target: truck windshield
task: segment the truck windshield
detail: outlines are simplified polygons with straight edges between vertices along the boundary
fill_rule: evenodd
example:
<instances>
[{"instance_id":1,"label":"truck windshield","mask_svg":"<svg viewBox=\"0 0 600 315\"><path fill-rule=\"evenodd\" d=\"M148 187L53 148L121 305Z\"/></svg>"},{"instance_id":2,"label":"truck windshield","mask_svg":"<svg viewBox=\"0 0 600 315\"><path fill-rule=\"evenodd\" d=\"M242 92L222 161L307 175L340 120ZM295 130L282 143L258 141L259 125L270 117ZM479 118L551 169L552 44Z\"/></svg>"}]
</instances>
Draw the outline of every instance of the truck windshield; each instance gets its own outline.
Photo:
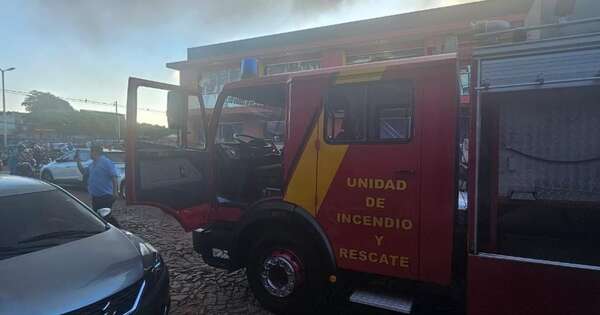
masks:
<instances>
[{"instance_id":1,"label":"truck windshield","mask_svg":"<svg viewBox=\"0 0 600 315\"><path fill-rule=\"evenodd\" d=\"M216 143L230 143L235 142L236 135L246 135L254 137L273 141L277 146L283 146L285 131L284 113L285 101L285 90L281 87L266 88L250 91L236 91L235 95L226 96L219 121Z\"/></svg>"}]
</instances>

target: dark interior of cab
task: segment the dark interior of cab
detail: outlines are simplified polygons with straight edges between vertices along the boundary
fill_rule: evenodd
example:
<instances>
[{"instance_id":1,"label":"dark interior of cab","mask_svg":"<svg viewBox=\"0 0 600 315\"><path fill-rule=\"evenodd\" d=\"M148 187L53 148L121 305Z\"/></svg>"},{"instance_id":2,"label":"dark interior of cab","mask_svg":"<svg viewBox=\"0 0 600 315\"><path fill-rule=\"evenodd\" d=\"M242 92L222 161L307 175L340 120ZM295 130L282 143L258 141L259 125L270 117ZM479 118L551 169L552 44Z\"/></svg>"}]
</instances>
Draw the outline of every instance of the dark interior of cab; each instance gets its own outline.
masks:
<instances>
[{"instance_id":1,"label":"dark interior of cab","mask_svg":"<svg viewBox=\"0 0 600 315\"><path fill-rule=\"evenodd\" d=\"M281 195L283 171L282 166L282 142L277 143L266 135L267 121L284 121L284 110L286 102L287 86L283 84L270 85L240 88L227 92L219 121L224 122L232 120L242 121L240 131L234 134L228 142L223 139L217 139L217 192L220 202L236 203L238 207L243 207L261 198Z\"/></svg>"},{"instance_id":2,"label":"dark interior of cab","mask_svg":"<svg viewBox=\"0 0 600 315\"><path fill-rule=\"evenodd\" d=\"M280 195L282 186L282 153L273 141L242 134L234 135L235 142L218 144L218 158L217 163L218 177L217 194L224 200L235 203L248 204L263 197Z\"/></svg>"},{"instance_id":3,"label":"dark interior of cab","mask_svg":"<svg viewBox=\"0 0 600 315\"><path fill-rule=\"evenodd\" d=\"M286 96L286 85L273 85L259 88L238 89L226 96L218 123L241 125L240 130L227 136L217 135L216 146L216 161L210 162L209 154L204 148L203 135L199 143L200 150L189 144L185 148L179 143L177 147L139 141L137 145L136 199L148 203L169 206L176 210L199 205L208 201L210 191L216 191L217 201L223 205L242 208L261 198L281 195L282 179L283 118ZM191 135L188 139L196 137L201 130L181 132L187 128L189 122L196 129L195 122L202 122L201 115L191 118L172 108L169 119L169 125L180 131L180 135L186 133ZM280 127L277 143L273 138L274 133L267 130L270 122ZM208 186L207 175L210 171L215 174L216 190ZM251 122L248 126L244 126L246 120Z\"/></svg>"}]
</instances>

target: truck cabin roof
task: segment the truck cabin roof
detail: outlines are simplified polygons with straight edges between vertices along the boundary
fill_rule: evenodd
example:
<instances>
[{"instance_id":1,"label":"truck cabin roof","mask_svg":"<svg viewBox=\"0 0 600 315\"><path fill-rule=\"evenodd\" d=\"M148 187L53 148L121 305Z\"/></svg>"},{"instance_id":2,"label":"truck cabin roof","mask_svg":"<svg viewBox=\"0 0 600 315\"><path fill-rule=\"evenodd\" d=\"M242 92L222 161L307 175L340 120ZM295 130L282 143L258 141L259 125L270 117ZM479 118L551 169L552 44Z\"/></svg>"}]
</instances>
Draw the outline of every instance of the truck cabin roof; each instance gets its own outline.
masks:
<instances>
[{"instance_id":1,"label":"truck cabin roof","mask_svg":"<svg viewBox=\"0 0 600 315\"><path fill-rule=\"evenodd\" d=\"M285 103L287 91L283 88L292 81L332 75L341 73L350 75L368 73L371 71L392 71L396 68L417 68L424 65L431 66L452 62L456 62L457 53L450 53L448 54L443 54L408 58L395 60L375 62L365 64L349 65L312 70L269 76L259 77L232 82L225 85L222 92L223 96L231 96L253 101L261 104L275 106L280 106Z\"/></svg>"},{"instance_id":2,"label":"truck cabin roof","mask_svg":"<svg viewBox=\"0 0 600 315\"><path fill-rule=\"evenodd\" d=\"M339 73L346 73L349 75L358 74L372 70L386 71L401 67L416 68L423 65L432 66L439 64L444 64L450 62L456 62L457 56L455 53L442 54L408 58L395 60L375 62L364 64L339 66L291 73L259 77L227 83L223 88L222 94L246 98L257 94L257 88L266 93L276 93L270 91L273 86L283 86L291 81L316 77L326 76ZM280 96L285 98L285 95Z\"/></svg>"}]
</instances>

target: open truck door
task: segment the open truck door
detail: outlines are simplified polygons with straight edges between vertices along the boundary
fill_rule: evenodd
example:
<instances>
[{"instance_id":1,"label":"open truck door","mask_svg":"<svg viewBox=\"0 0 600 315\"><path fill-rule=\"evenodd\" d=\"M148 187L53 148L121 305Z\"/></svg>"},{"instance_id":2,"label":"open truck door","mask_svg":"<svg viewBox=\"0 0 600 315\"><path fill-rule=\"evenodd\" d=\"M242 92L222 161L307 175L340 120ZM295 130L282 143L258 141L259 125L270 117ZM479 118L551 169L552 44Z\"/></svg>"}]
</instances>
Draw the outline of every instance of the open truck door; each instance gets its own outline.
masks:
<instances>
[{"instance_id":1,"label":"open truck door","mask_svg":"<svg viewBox=\"0 0 600 315\"><path fill-rule=\"evenodd\" d=\"M210 210L215 198L212 189L212 182L210 150L206 145L205 137L207 124L204 104L197 92L174 85L130 77L128 85L127 112L127 154L126 184L128 204L156 206L176 218L187 232L201 226ZM139 87L168 91L167 113L169 128L177 132L177 139L171 143L160 143L156 141L146 141L139 137L137 117L138 112L137 95ZM199 132L194 133L199 139L188 139L189 128L200 128ZM197 121L188 119L191 111L197 112L195 116L201 118Z\"/></svg>"}]
</instances>

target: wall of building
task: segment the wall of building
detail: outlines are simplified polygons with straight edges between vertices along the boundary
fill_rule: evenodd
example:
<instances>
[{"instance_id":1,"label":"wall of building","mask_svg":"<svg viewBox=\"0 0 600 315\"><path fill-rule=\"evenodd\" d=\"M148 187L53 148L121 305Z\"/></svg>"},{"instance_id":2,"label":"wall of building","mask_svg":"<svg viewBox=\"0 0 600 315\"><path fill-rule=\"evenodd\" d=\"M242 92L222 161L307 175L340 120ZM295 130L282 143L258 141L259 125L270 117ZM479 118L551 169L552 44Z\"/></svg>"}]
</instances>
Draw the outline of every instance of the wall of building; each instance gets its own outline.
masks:
<instances>
[{"instance_id":1,"label":"wall of building","mask_svg":"<svg viewBox=\"0 0 600 315\"><path fill-rule=\"evenodd\" d=\"M17 117L14 113L7 113L6 116L6 120L4 119L5 117L0 112L0 135L4 135L4 125L7 124L7 135L11 135L15 134L18 130L18 126L20 123L21 119Z\"/></svg>"},{"instance_id":2,"label":"wall of building","mask_svg":"<svg viewBox=\"0 0 600 315\"><path fill-rule=\"evenodd\" d=\"M362 35L346 34L342 38L330 32L330 40L320 38L317 42L307 42L306 45L298 44L287 46L276 46L259 51L248 51L249 56L244 56L244 50L228 53L229 57L223 59L219 56L211 56L187 52L191 59L180 66L180 85L192 88L197 88L202 91L204 103L209 108L214 106L218 96L225 84L240 79L240 63L242 58L253 57L259 61L259 70L261 76L354 64L454 52L460 52L459 71L461 90L461 103L467 107L470 102L469 94L471 71L470 46L472 42L469 21L443 17L448 20L447 25L427 25L420 28L406 30L401 28L394 28L395 24L382 25L376 26L381 30L374 34ZM512 22L514 26L522 26L527 12L526 10L515 15L513 9L511 15L498 17ZM191 112L190 121L198 121L198 112ZM492 13L483 13L475 11L479 15L485 16ZM272 41L277 42L278 35L274 35ZM495 1L501 4L511 1ZM256 41L265 41L264 37Z\"/></svg>"}]
</instances>

